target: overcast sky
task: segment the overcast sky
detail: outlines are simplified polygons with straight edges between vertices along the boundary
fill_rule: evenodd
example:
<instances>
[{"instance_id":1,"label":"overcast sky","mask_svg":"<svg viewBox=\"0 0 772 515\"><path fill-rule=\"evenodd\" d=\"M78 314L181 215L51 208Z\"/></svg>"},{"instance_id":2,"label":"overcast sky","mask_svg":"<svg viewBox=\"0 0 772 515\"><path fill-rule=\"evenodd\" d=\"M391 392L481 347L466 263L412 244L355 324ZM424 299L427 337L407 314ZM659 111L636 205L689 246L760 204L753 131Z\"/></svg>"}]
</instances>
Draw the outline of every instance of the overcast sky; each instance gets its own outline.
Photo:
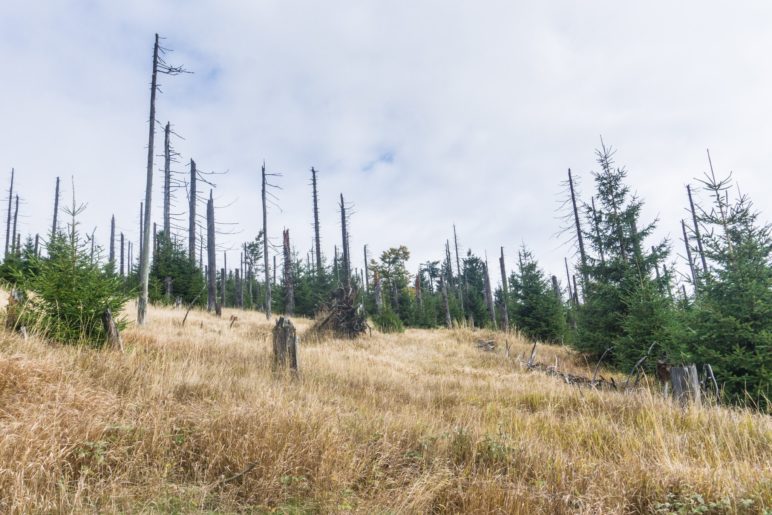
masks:
<instances>
[{"instance_id":1,"label":"overcast sky","mask_svg":"<svg viewBox=\"0 0 772 515\"><path fill-rule=\"evenodd\" d=\"M319 169L323 245L328 258L339 239L337 197L341 192L354 207L351 228L355 266L361 266L361 246L367 242L374 253L403 243L412 251L411 270L427 259L440 259L455 222L463 248L494 258L503 244L511 270L517 247L525 241L548 271L562 276L562 259L573 251L554 235L561 225L555 213L568 167L580 178L583 197L589 199L599 137L618 149L617 162L628 167L630 184L646 202L645 218L660 217L659 237L671 237L675 252L681 252L678 224L686 206L685 185L707 169L706 148L710 148L717 171L733 174L768 220L772 187L772 36L772 2L649 1L642 2L398 1L59 1L3 0L0 4L0 187L6 189L12 166L17 170L21 233L45 233L49 227L55 176L63 177L65 198L71 196L70 176L74 176L78 200L89 204L80 221L106 244L111 213L128 238L137 241L139 203L144 197L149 89L153 36L158 31L172 52L166 59L194 71L192 75L163 78L157 109L159 123L169 121L184 140L173 141L184 163L193 157L202 169L222 172L215 194L221 220L238 223L236 235L221 238L225 248L254 237L261 224L259 169L264 159L270 172L278 172L280 207L269 210L271 237L279 244L281 227L289 227L294 244L304 257L311 244L310 166ZM152 217L161 222L161 175L156 175Z\"/></svg>"}]
</instances>

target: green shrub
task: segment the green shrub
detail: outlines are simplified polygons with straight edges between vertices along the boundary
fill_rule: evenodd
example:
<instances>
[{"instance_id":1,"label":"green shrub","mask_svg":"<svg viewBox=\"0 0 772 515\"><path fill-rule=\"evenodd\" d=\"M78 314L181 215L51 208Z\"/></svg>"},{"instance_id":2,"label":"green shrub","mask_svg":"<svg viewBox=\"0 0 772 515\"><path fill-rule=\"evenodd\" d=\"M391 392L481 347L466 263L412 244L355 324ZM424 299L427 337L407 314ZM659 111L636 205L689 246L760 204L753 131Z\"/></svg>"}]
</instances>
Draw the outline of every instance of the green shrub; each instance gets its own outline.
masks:
<instances>
[{"instance_id":1,"label":"green shrub","mask_svg":"<svg viewBox=\"0 0 772 515\"><path fill-rule=\"evenodd\" d=\"M378 330L384 333L399 333L404 332L404 326L399 316L389 309L384 309L381 314L374 315L372 318L373 322Z\"/></svg>"},{"instance_id":2,"label":"green shrub","mask_svg":"<svg viewBox=\"0 0 772 515\"><path fill-rule=\"evenodd\" d=\"M60 234L54 236L48 246L48 257L40 260L36 272L28 277L20 277L17 287L25 292L25 300L18 314L18 323L43 336L64 343L86 343L96 346L104 345L105 337L101 316L107 307L114 314L118 314L131 296L122 290L121 280L113 274L105 271L92 261L90 254L78 244L77 235L73 232L69 238ZM119 329L125 326L126 321L116 318Z\"/></svg>"}]
</instances>

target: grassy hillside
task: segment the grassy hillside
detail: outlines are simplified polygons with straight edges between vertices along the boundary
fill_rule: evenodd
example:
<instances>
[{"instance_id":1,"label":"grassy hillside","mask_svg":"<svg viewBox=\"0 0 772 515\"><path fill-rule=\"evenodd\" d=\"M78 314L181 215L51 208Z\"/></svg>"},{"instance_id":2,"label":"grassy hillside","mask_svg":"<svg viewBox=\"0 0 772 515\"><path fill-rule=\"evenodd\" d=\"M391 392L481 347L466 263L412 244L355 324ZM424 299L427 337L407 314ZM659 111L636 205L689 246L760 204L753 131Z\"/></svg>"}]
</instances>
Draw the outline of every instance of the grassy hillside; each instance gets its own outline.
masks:
<instances>
[{"instance_id":1,"label":"grassy hillside","mask_svg":"<svg viewBox=\"0 0 772 515\"><path fill-rule=\"evenodd\" d=\"M526 372L517 358L530 352L530 344L516 340L509 360L500 345L495 353L481 352L473 343L486 335L463 330L410 331L399 335L374 335L355 341L302 342L300 379L273 375L270 365L270 327L261 314L226 311L222 320L194 311L183 328L181 310L151 308L149 326L125 331L126 354L54 345L5 333L0 336L0 512L118 511L171 512L221 511L402 513L453 512L555 513L641 513L712 508L714 512L758 513L772 508L772 419L751 412L710 407L682 409L648 390L625 394L573 387L539 372ZM537 359L569 371L589 374L587 365L562 348L542 346ZM230 314L240 319L229 329ZM309 322L296 320L302 331Z\"/></svg>"}]
</instances>

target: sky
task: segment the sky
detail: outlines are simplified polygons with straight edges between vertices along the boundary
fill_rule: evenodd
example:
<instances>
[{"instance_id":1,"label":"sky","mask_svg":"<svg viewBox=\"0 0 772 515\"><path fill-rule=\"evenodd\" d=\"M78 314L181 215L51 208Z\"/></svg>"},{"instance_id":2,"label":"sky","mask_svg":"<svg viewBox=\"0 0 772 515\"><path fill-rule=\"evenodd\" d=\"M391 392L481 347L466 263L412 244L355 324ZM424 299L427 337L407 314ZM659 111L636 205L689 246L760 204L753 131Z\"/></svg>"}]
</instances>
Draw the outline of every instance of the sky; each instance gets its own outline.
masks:
<instances>
[{"instance_id":1,"label":"sky","mask_svg":"<svg viewBox=\"0 0 772 515\"><path fill-rule=\"evenodd\" d=\"M203 170L216 172L214 198L223 231L217 245L236 263L239 243L254 238L262 224L259 169L264 161L280 189L268 215L270 240L277 245L286 226L301 257L311 248L310 167L318 169L323 252L330 258L341 237L337 204L342 193L353 210L350 227L354 267L361 267L364 243L375 253L402 244L411 250L410 270L429 259L441 259L455 223L461 247L494 260L503 245L509 269L514 266L517 248L525 242L548 272L563 277L563 257L572 258L575 249L557 234L567 168L577 177L582 199L589 200L599 138L617 149L616 161L628 169L630 186L645 202L643 218L660 218L655 239L670 238L675 260L682 252L679 220L687 216L685 185L708 170L707 148L719 176L731 172L767 221L772 207L772 60L771 3L683 1L620 2L411 0L375 1L231 0L40 1L2 0L0 8L0 188L6 190L13 166L20 198L19 231L44 234L50 228L55 177L62 176L63 203L72 203L73 180L78 203L88 203L80 227L106 246L111 214L128 239L138 241L139 203L144 199L150 73L154 32L162 35L168 61L194 73L162 78L157 105L158 123L170 121L176 134L172 142L181 159L173 168L183 173L192 157ZM161 174L154 177L153 220L161 222ZM175 192L180 228L186 227L185 190ZM156 149L162 148L162 134L156 134Z\"/></svg>"}]
</instances>

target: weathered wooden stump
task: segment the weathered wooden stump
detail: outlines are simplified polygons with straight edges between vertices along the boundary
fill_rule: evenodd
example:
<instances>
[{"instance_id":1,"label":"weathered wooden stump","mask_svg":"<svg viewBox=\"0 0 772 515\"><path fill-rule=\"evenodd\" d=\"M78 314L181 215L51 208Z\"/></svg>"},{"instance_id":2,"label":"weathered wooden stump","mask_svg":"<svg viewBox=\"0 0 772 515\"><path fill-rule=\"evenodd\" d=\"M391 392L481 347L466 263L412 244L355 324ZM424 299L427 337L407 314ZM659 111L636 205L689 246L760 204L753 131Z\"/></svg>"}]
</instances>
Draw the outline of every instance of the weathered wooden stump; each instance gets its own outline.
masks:
<instances>
[{"instance_id":1,"label":"weathered wooden stump","mask_svg":"<svg viewBox=\"0 0 772 515\"><path fill-rule=\"evenodd\" d=\"M691 401L699 405L701 402L701 392L697 369L695 364L677 367L673 365L670 369L670 378L672 386L674 398L680 402L683 407Z\"/></svg>"},{"instance_id":2,"label":"weathered wooden stump","mask_svg":"<svg viewBox=\"0 0 772 515\"><path fill-rule=\"evenodd\" d=\"M287 366L296 374L299 370L299 356L298 352L299 342L295 327L289 319L282 316L277 321L273 331L273 339L274 369L278 370Z\"/></svg>"},{"instance_id":3,"label":"weathered wooden stump","mask_svg":"<svg viewBox=\"0 0 772 515\"><path fill-rule=\"evenodd\" d=\"M122 352L124 351L122 340L118 329L113 317L110 309L106 308L102 315L102 320L107 340L107 344L112 347L118 349Z\"/></svg>"}]
</instances>

